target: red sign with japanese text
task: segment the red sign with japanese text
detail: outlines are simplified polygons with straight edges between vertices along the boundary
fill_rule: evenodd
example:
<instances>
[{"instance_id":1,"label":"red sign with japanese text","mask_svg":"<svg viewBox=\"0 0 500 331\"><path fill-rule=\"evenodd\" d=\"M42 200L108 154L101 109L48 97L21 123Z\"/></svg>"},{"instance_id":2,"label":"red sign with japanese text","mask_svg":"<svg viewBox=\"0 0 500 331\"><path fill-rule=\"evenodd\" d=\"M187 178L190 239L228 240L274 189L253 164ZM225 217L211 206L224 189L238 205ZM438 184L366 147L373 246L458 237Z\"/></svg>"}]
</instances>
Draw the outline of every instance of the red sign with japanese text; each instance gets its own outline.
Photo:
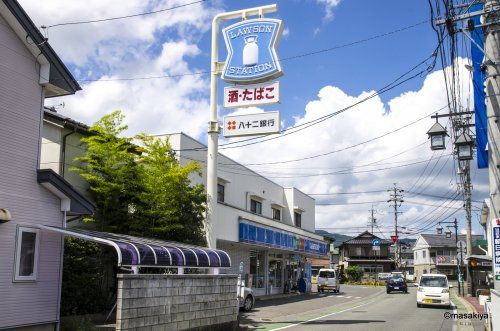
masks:
<instances>
[{"instance_id":1,"label":"red sign with japanese text","mask_svg":"<svg viewBox=\"0 0 500 331\"><path fill-rule=\"evenodd\" d=\"M234 108L255 106L277 104L279 103L279 82L273 82L254 85L236 86L229 86L224 88L224 108Z\"/></svg>"}]
</instances>

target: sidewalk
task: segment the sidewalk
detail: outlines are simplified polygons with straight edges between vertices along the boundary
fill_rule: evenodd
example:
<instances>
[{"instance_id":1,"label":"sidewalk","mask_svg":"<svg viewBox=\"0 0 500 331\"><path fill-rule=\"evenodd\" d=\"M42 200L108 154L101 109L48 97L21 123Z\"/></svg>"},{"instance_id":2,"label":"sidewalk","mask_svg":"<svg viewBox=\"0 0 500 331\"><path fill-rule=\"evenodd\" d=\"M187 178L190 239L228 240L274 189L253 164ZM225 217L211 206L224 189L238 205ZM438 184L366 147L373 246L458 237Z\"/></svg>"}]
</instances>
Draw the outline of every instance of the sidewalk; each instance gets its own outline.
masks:
<instances>
[{"instance_id":1,"label":"sidewalk","mask_svg":"<svg viewBox=\"0 0 500 331\"><path fill-rule=\"evenodd\" d=\"M483 314L484 308L479 305L477 298L473 297L462 297L458 295L456 287L450 292L451 296L451 299L455 305L458 314L467 314L478 313ZM457 327L457 331L480 331L484 330L484 323L485 321L477 319L460 319L455 321Z\"/></svg>"}]
</instances>

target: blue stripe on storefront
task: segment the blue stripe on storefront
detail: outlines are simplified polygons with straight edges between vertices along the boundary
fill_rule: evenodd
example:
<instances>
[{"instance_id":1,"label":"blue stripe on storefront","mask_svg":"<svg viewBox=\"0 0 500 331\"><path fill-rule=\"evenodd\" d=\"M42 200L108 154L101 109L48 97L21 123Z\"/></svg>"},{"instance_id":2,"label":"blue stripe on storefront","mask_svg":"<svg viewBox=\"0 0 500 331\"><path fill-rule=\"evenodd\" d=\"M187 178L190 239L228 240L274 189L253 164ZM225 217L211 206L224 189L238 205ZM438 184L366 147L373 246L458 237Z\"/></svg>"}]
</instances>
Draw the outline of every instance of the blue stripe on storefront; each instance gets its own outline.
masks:
<instances>
[{"instance_id":1,"label":"blue stripe on storefront","mask_svg":"<svg viewBox=\"0 0 500 331\"><path fill-rule=\"evenodd\" d=\"M326 243L314 240L289 232L282 230L275 230L267 227L254 224L244 221L240 221L239 226L239 241L267 247L277 248L297 252L301 252L322 255L327 255L327 245Z\"/></svg>"}]
</instances>

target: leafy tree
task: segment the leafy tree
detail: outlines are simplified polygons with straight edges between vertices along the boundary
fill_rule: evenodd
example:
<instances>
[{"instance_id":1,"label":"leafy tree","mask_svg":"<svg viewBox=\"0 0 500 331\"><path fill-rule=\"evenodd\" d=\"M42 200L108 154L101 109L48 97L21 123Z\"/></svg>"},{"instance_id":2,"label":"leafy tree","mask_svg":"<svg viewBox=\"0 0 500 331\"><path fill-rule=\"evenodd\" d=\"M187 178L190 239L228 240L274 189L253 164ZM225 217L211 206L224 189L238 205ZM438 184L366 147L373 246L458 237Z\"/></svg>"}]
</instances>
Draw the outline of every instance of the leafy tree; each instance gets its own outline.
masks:
<instances>
[{"instance_id":1,"label":"leafy tree","mask_svg":"<svg viewBox=\"0 0 500 331\"><path fill-rule=\"evenodd\" d=\"M139 162L142 190L139 196L140 202L137 206L136 212L138 216L132 230L147 236L178 241L200 245L206 245L203 229L203 223L205 208L206 196L203 185L190 185L190 175L201 175L201 168L197 162L190 162L183 166L179 162L175 157L168 139L152 138L143 134L137 137L142 147L142 152Z\"/></svg>"},{"instance_id":2,"label":"leafy tree","mask_svg":"<svg viewBox=\"0 0 500 331\"><path fill-rule=\"evenodd\" d=\"M206 197L203 185L190 185L190 175L202 175L198 162L190 162L183 166L176 159L168 140L149 137L144 134L135 137L137 144L132 144L132 139L121 137L128 127L123 124L124 117L119 110L102 117L89 130L95 134L81 139L88 146L85 156L75 159L84 165L75 168L89 183L91 195L97 206L97 212L93 219L98 225L100 230L182 242L201 245L205 244L203 225Z\"/></svg>"},{"instance_id":3,"label":"leafy tree","mask_svg":"<svg viewBox=\"0 0 500 331\"><path fill-rule=\"evenodd\" d=\"M136 150L130 138L119 137L128 127L123 124L124 116L120 111L116 111L103 117L90 127L90 131L95 134L80 139L86 144L87 150L85 155L75 159L84 165L77 167L73 167L73 170L79 171L81 176L89 182L89 188L91 196L97 207L97 212L94 216L94 220L98 225L100 230L129 233L128 227L134 217L129 211L129 207L138 201L138 195L141 190L136 155Z\"/></svg>"},{"instance_id":4,"label":"leafy tree","mask_svg":"<svg viewBox=\"0 0 500 331\"><path fill-rule=\"evenodd\" d=\"M345 272L349 281L356 282L360 282L364 272L359 266L348 266L345 270Z\"/></svg>"},{"instance_id":5,"label":"leafy tree","mask_svg":"<svg viewBox=\"0 0 500 331\"><path fill-rule=\"evenodd\" d=\"M66 316L70 315L89 314L97 313L110 308L112 301L113 292L106 288L106 264L113 266L108 259L112 259L116 262L116 254L111 254L98 244L89 242L78 238L65 237L65 250L63 268L63 277L61 297L62 302L61 307L61 315Z\"/></svg>"}]
</instances>

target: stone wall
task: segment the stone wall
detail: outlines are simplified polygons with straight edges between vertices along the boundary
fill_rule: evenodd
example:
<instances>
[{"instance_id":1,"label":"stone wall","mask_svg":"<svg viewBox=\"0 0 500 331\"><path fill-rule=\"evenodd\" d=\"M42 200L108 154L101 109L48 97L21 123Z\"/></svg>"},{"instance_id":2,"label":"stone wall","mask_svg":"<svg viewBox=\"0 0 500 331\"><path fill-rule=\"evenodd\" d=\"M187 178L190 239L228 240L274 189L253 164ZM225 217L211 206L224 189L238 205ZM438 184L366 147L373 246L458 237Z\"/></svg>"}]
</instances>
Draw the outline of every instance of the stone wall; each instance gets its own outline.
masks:
<instances>
[{"instance_id":1,"label":"stone wall","mask_svg":"<svg viewBox=\"0 0 500 331\"><path fill-rule=\"evenodd\" d=\"M118 274L116 330L184 330L188 329L203 330L231 330L236 329L238 312L237 293L237 275L176 275Z\"/></svg>"}]
</instances>

